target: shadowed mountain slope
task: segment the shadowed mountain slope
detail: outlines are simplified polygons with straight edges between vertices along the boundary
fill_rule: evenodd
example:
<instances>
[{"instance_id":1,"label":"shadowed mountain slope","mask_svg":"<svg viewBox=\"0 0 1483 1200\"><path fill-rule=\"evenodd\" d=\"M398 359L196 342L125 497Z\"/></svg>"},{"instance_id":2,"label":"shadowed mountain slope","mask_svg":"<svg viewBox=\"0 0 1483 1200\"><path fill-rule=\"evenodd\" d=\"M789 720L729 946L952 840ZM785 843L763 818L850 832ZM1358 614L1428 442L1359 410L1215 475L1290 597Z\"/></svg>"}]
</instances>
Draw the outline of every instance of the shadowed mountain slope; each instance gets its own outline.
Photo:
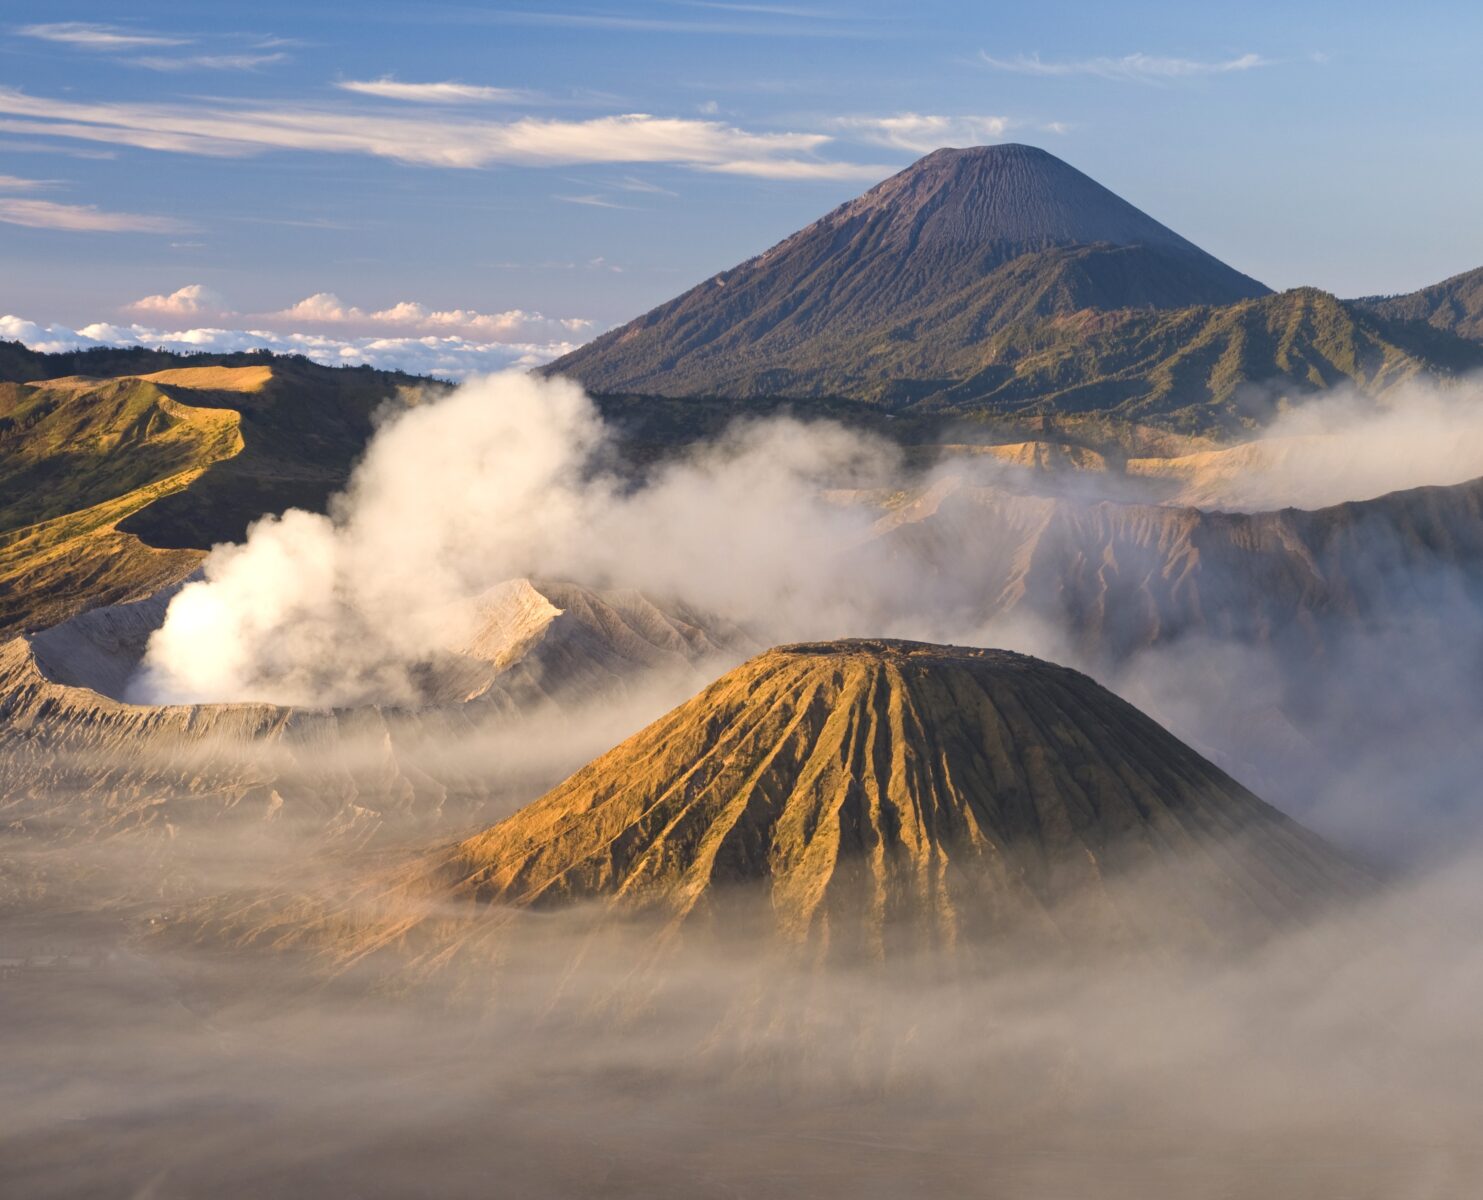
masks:
<instances>
[{"instance_id":1,"label":"shadowed mountain slope","mask_svg":"<svg viewBox=\"0 0 1483 1200\"><path fill-rule=\"evenodd\" d=\"M1451 277L1443 281L1411 293L1389 296L1364 297L1352 303L1392 320L1425 322L1433 327L1476 341L1483 341L1483 266Z\"/></svg>"},{"instance_id":2,"label":"shadowed mountain slope","mask_svg":"<svg viewBox=\"0 0 1483 1200\"><path fill-rule=\"evenodd\" d=\"M1483 367L1483 353L1471 343L1436 330L1390 321L1356 309L1317 289L1303 288L1222 307L1199 307L1170 312L1081 312L1035 324L1016 324L961 357L958 378L896 385L898 395L916 397L920 405L1026 415L1099 413L1197 435L1231 435L1261 427L1284 406L1336 386L1347 385L1375 396L1422 374L1449 376Z\"/></svg>"},{"instance_id":3,"label":"shadowed mountain slope","mask_svg":"<svg viewBox=\"0 0 1483 1200\"><path fill-rule=\"evenodd\" d=\"M1266 294L1267 288L1224 265L1060 160L1031 146L1006 145L937 151L767 251L550 365L549 372L571 375L596 391L750 395L783 394L816 395L861 391L840 372L836 343L862 338L915 342L920 374L942 376L964 345L1014 321L1089 308L1168 307L1224 303ZM951 332L934 327L946 316L959 322ZM916 320L933 322L930 334L912 327Z\"/></svg>"},{"instance_id":4,"label":"shadowed mountain slope","mask_svg":"<svg viewBox=\"0 0 1483 1200\"><path fill-rule=\"evenodd\" d=\"M1282 403L1342 382L1376 394L1422 371L1446 375L1483 367L1483 353L1445 328L1432 329L1307 288L1273 295L1043 150L1005 145L935 152L781 243L543 368L576 379L595 392L762 400L849 400L919 413L945 411L1014 415L1100 413L1194 433L1228 433L1261 425Z\"/></svg>"},{"instance_id":5,"label":"shadowed mountain slope","mask_svg":"<svg viewBox=\"0 0 1483 1200\"><path fill-rule=\"evenodd\" d=\"M692 917L748 884L765 888L772 918L791 937L816 935L879 953L893 928L910 928L917 944L1015 928L1054 938L1087 933L1116 942L1171 932L1198 938L1278 925L1358 884L1359 876L1317 838L1269 807L1139 712L1080 673L1007 652L874 640L781 646L744 664L507 820L459 845L443 869L457 892L504 904L540 908L594 899L627 910Z\"/></svg>"}]
</instances>

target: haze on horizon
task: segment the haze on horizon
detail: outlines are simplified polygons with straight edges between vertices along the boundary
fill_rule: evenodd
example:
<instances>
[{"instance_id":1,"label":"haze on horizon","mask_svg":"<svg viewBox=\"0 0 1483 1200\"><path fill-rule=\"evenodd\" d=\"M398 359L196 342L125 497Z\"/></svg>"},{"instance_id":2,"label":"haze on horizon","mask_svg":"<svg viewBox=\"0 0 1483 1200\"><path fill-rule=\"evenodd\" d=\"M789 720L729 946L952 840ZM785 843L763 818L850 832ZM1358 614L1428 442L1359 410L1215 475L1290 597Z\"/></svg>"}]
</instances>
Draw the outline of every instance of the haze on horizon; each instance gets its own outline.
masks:
<instances>
[{"instance_id":1,"label":"haze on horizon","mask_svg":"<svg viewBox=\"0 0 1483 1200\"><path fill-rule=\"evenodd\" d=\"M1483 263L1483 237L1470 210L1480 168L1464 147L1483 91L1471 57L1483 17L1460 3L1373 9L1361 23L1335 3L1246 5L1217 19L1184 6L1154 3L987 12L972 4L736 5L671 1L532 9L369 2L350 23L335 12L279 3L191 6L40 5L27 0L7 8L0 94L0 247L9 267L0 295L1 335L56 349L81 329L94 341L202 329L182 344L220 350L255 343L402 369L458 374L547 360L756 252L937 146L1022 141L1047 148L1234 267L1278 289L1308 283L1344 296L1409 291ZM461 356L428 348L445 337L462 339Z\"/></svg>"}]
</instances>

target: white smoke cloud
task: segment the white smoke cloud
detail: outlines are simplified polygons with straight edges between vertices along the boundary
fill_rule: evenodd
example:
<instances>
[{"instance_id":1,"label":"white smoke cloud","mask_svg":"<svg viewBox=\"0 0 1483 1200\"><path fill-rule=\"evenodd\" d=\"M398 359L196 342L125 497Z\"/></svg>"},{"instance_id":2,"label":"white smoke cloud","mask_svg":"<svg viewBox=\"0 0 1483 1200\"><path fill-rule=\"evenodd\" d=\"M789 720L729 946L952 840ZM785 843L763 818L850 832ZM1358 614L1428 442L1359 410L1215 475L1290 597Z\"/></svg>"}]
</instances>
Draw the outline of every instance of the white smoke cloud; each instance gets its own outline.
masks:
<instances>
[{"instance_id":1,"label":"white smoke cloud","mask_svg":"<svg viewBox=\"0 0 1483 1200\"><path fill-rule=\"evenodd\" d=\"M1422 486L1455 484L1483 476L1483 380L1473 378L1446 385L1417 380L1393 388L1378 400L1345 387L1281 412L1257 439L1231 449L1171 460L1143 460L1142 470L1184 482L1175 498L1186 504L1254 512L1285 507L1316 508Z\"/></svg>"},{"instance_id":2,"label":"white smoke cloud","mask_svg":"<svg viewBox=\"0 0 1483 1200\"><path fill-rule=\"evenodd\" d=\"M979 592L1000 573L994 546L964 543L948 561L933 546L876 537L880 505L841 500L824 487L858 482L897 493L932 482L905 472L892 446L832 424L773 420L738 424L718 442L652 471L636 488L598 471L613 437L586 396L572 383L506 374L473 380L446 398L409 411L384 426L329 516L295 512L260 520L243 546L217 548L206 565L207 580L182 592L151 650L148 693L169 700L269 699L306 704L410 698L409 669L468 636L472 598L505 579L530 576L637 589L655 598L675 600L750 628L759 641L880 634L1010 642L1066 659L1068 632L1041 627L1026 613L983 627L998 601ZM1224 508L1325 504L1427 482L1454 482L1483 474L1483 423L1459 415L1474 408L1474 394L1413 387L1381 408L1349 395L1319 401L1278 421L1271 437L1228 451L1171 461L1178 486ZM944 477L968 470L986 482L1026 481L1018 470L991 461L939 467ZM1043 485L1072 498L1091 483L1069 477Z\"/></svg>"},{"instance_id":3,"label":"white smoke cloud","mask_svg":"<svg viewBox=\"0 0 1483 1200\"><path fill-rule=\"evenodd\" d=\"M866 507L831 504L819 489L819 479L887 474L895 459L888 448L834 426L801 427L787 420L741 428L701 455L662 469L637 491L593 469L610 437L585 393L567 381L507 373L473 381L446 398L403 412L382 429L329 516L294 511L258 521L243 545L218 548L205 563L205 581L188 586L175 599L146 659L143 693L158 702L263 699L308 705L411 698L410 670L433 654L456 647L472 632L472 598L505 579L526 576L574 579L596 586L636 587L653 596L679 598L722 616L767 624L769 635L821 636L874 631L882 599L859 586L857 560L876 515Z\"/></svg>"}]
</instances>

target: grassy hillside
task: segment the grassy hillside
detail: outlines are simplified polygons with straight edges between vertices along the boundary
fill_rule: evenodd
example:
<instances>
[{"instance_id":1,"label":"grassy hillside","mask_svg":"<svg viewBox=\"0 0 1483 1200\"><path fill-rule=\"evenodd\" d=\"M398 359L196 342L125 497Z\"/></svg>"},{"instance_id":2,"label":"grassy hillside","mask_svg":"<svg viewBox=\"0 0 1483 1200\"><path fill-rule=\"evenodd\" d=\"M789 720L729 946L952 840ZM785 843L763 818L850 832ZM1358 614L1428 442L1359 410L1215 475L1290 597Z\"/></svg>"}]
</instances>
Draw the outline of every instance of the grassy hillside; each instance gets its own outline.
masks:
<instances>
[{"instance_id":1,"label":"grassy hillside","mask_svg":"<svg viewBox=\"0 0 1483 1200\"><path fill-rule=\"evenodd\" d=\"M1477 268L1411 293L1392 296L1366 297L1353 303L1392 320L1424 322L1434 328L1447 331L1476 341L1483 341L1483 268Z\"/></svg>"},{"instance_id":2,"label":"grassy hillside","mask_svg":"<svg viewBox=\"0 0 1483 1200\"><path fill-rule=\"evenodd\" d=\"M166 583L192 569L200 554L153 550L117 530L118 523L152 502L188 487L212 465L240 452L242 444L236 412L196 408L172 400L158 384L135 377L98 382L66 378L34 385L0 384L0 629L9 630L22 623L49 624L90 603L126 599Z\"/></svg>"},{"instance_id":3,"label":"grassy hillside","mask_svg":"<svg viewBox=\"0 0 1483 1200\"><path fill-rule=\"evenodd\" d=\"M882 387L882 398L934 407L981 408L999 412L1096 413L1155 424L1184 433L1235 434L1260 426L1281 408L1319 390L1349 384L1375 394L1424 372L1447 376L1483 367L1483 350L1461 339L1421 326L1392 322L1356 309L1317 289L1296 290L1220 308L1194 308L1171 313L1085 313L1006 331L987 342L977 366L965 355L959 380Z\"/></svg>"},{"instance_id":4,"label":"grassy hillside","mask_svg":"<svg viewBox=\"0 0 1483 1200\"><path fill-rule=\"evenodd\" d=\"M788 399L848 406L879 405L898 415L952 412L962 415L1100 414L1196 435L1230 436L1260 426L1281 408L1325 388L1346 384L1377 393L1418 374L1451 375L1483 368L1483 348L1425 323L1390 319L1308 287L1224 306L1105 308L1109 300L1159 276L1141 248L1070 248L1026 254L933 306L858 334L783 343L775 331L734 347L726 337L702 353L669 357L663 344L635 337L629 346L610 346L596 375L577 375L600 390L606 379L623 380L626 395L743 400L750 404Z\"/></svg>"},{"instance_id":5,"label":"grassy hillside","mask_svg":"<svg viewBox=\"0 0 1483 1200\"><path fill-rule=\"evenodd\" d=\"M745 359L733 359L704 381L681 371L664 376L662 394L672 399L693 385L701 396L740 399L774 408L782 397L844 409L884 408L898 419L933 416L1020 421L1030 417L1096 415L1105 420L1154 425L1182 434L1232 436L1260 426L1281 408L1323 388L1346 384L1377 393L1421 373L1447 376L1483 367L1483 349L1446 332L1375 316L1315 289L1301 289L1221 307L1203 306L1172 311L1084 309L1045 317L1038 311L1057 289L1042 272L1033 288L998 296L999 311L1013 311L1025 319L986 329L979 306L950 304L872 334L839 339L817 348L807 366L754 374ZM1048 256L1073 264L1079 256L1054 252ZM998 287L1005 282L992 276L983 286Z\"/></svg>"}]
</instances>

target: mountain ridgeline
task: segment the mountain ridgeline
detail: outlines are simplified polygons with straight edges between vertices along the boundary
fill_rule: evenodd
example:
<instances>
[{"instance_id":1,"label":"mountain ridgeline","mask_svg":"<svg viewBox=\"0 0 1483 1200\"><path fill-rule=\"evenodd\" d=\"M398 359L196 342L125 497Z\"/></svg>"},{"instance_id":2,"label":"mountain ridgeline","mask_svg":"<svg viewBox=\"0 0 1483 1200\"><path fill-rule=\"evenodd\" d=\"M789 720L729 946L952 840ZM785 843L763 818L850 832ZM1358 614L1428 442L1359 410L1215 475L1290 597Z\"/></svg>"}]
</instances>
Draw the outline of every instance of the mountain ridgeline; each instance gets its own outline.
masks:
<instances>
[{"instance_id":1,"label":"mountain ridgeline","mask_svg":"<svg viewBox=\"0 0 1483 1200\"><path fill-rule=\"evenodd\" d=\"M15 343L0 343L0 633L43 627L100 603L142 599L191 574L213 543L239 540L258 516L296 506L319 510L345 482L373 432L376 412L414 402L432 382L380 370L327 368L304 359L258 354L183 356L145 350L39 354Z\"/></svg>"},{"instance_id":2,"label":"mountain ridgeline","mask_svg":"<svg viewBox=\"0 0 1483 1200\"><path fill-rule=\"evenodd\" d=\"M1367 297L1353 303L1390 320L1423 322L1433 327L1476 341L1483 341L1483 268L1478 268L1451 277L1438 283L1407 294Z\"/></svg>"},{"instance_id":3,"label":"mountain ridgeline","mask_svg":"<svg viewBox=\"0 0 1483 1200\"><path fill-rule=\"evenodd\" d=\"M1261 424L1279 398L1347 382L1375 392L1425 369L1447 373L1483 365L1483 352L1446 331L1397 321L1309 288L1279 295L1213 257L1051 154L1022 144L939 150L766 251L547 366L548 373L570 375L595 392L739 399L839 397L901 407L1000 412L1110 412L1193 431L1226 432Z\"/></svg>"}]
</instances>

